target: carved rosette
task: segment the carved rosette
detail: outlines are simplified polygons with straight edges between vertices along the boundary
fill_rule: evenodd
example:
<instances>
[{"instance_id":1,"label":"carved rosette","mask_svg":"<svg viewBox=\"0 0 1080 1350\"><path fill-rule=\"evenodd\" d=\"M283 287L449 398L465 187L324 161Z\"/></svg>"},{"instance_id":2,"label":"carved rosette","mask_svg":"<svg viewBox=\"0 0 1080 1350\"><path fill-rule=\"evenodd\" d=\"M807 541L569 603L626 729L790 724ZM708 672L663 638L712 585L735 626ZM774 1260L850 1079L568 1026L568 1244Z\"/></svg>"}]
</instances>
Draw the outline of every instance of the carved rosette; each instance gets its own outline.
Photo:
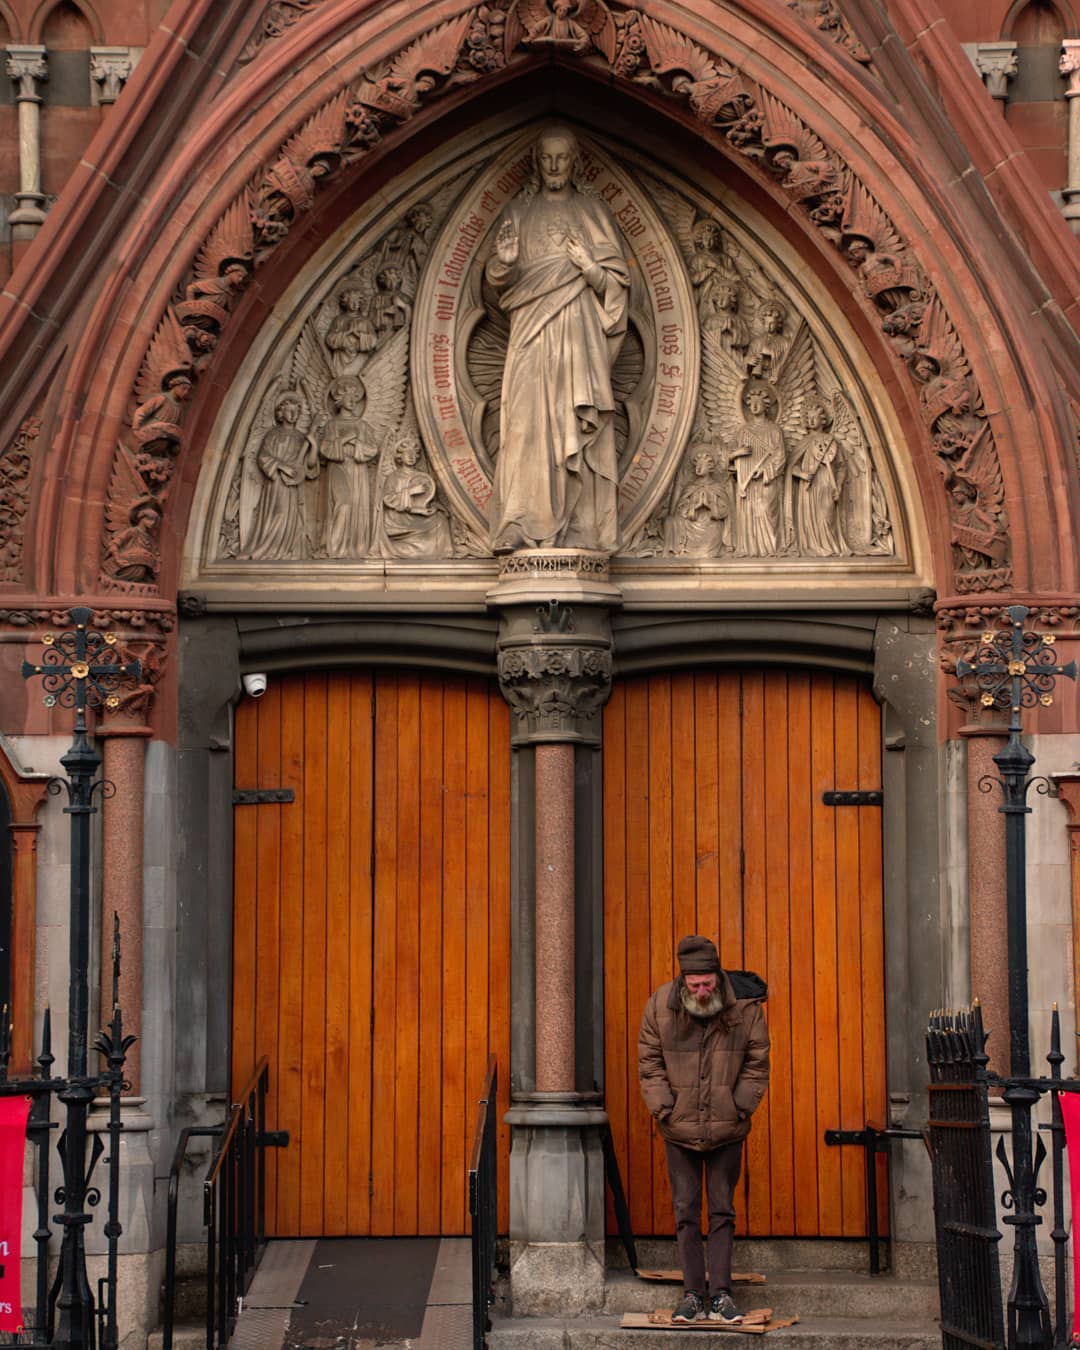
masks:
<instances>
[{"instance_id":1,"label":"carved rosette","mask_svg":"<svg viewBox=\"0 0 1080 1350\"><path fill-rule=\"evenodd\" d=\"M515 714L514 742L546 741L599 743L600 738L598 714L611 692L612 656L606 646L571 644L569 639L565 642L506 646L498 654L498 677L501 691Z\"/></svg>"},{"instance_id":2,"label":"carved rosette","mask_svg":"<svg viewBox=\"0 0 1080 1350\"><path fill-rule=\"evenodd\" d=\"M382 65L339 92L288 137L257 179L235 200L195 254L179 294L164 312L140 369L114 463L102 556L103 588L150 596L157 590L161 561L158 541L165 497L184 443L185 406L213 354L239 292L314 203L319 186L347 165L354 164L425 106L460 85L532 58L537 48L548 48L558 60L585 61L643 89L645 97L679 101L736 155L767 177L855 268L855 289L872 308L919 393L927 439L941 466L953 532L954 592L1009 589L1012 583L1011 548L999 458L983 399L957 331L898 227L842 157L792 110L726 59L644 12L592 0L587 28L548 0L537 0L524 19L519 6L474 6L432 28ZM813 6L819 28L843 43L847 30L837 6ZM281 2L273 10L267 36L310 7Z\"/></svg>"}]
</instances>

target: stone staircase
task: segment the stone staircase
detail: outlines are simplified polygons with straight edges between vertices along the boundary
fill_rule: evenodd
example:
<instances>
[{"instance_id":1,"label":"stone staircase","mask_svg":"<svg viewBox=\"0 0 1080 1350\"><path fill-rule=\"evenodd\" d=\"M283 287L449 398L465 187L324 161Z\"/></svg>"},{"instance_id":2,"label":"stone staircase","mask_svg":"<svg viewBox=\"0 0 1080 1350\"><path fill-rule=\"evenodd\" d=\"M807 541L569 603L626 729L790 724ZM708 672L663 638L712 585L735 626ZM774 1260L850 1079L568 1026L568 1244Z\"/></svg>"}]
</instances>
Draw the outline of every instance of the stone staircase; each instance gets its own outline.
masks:
<instances>
[{"instance_id":1,"label":"stone staircase","mask_svg":"<svg viewBox=\"0 0 1080 1350\"><path fill-rule=\"evenodd\" d=\"M929 1259L918 1254L904 1262L903 1273L868 1276L865 1244L830 1242L737 1242L734 1269L758 1271L767 1277L764 1285L736 1284L733 1295L740 1310L768 1306L779 1316L798 1315L797 1325L767 1334L765 1350L934 1350L940 1350L938 1287ZM611 1255L607 1275L604 1311L575 1318L515 1318L496 1306L488 1350L635 1350L668 1350L689 1335L704 1350L748 1344L747 1337L719 1330L620 1329L621 1314L672 1306L680 1294L679 1286L638 1279L623 1263L620 1269ZM673 1243L639 1243L639 1262L643 1268L669 1269L676 1265Z\"/></svg>"}]
</instances>

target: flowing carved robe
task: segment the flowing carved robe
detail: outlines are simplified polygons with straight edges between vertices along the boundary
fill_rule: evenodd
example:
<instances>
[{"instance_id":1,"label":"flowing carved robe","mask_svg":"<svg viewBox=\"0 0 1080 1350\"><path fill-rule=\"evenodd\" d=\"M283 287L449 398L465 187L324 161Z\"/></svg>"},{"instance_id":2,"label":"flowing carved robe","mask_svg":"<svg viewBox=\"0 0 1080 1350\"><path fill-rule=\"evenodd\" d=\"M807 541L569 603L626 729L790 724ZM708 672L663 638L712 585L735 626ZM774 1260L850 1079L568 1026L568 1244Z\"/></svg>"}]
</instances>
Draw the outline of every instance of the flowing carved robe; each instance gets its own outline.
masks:
<instances>
[{"instance_id":1,"label":"flowing carved robe","mask_svg":"<svg viewBox=\"0 0 1080 1350\"><path fill-rule=\"evenodd\" d=\"M325 479L326 505L323 544L329 558L360 558L371 554L372 487L371 479L380 448L373 432L362 417L338 415L329 422L319 447L320 456L326 463Z\"/></svg>"},{"instance_id":2,"label":"flowing carved robe","mask_svg":"<svg viewBox=\"0 0 1080 1350\"><path fill-rule=\"evenodd\" d=\"M485 273L510 321L510 337L502 387L500 438L491 515L492 538L496 547L583 547L612 552L618 547L617 466L613 421L612 365L625 335L629 274L615 225L603 202L572 190L554 197L537 196L508 209L519 238L518 259L507 266L493 253ZM589 248L603 274L600 292L595 291L565 252L565 239L572 234Z\"/></svg>"},{"instance_id":3,"label":"flowing carved robe","mask_svg":"<svg viewBox=\"0 0 1080 1350\"><path fill-rule=\"evenodd\" d=\"M786 452L782 430L771 421L762 419L744 426L731 453L736 478L735 551L737 556L758 557L775 556L779 551L781 540L783 494L783 477L786 461Z\"/></svg>"},{"instance_id":4,"label":"flowing carved robe","mask_svg":"<svg viewBox=\"0 0 1080 1350\"><path fill-rule=\"evenodd\" d=\"M307 540L302 498L303 485L309 476L310 443L307 436L292 426L279 426L270 429L263 438L256 456L256 463L264 478L252 522L247 552L254 559L297 559L304 556Z\"/></svg>"}]
</instances>

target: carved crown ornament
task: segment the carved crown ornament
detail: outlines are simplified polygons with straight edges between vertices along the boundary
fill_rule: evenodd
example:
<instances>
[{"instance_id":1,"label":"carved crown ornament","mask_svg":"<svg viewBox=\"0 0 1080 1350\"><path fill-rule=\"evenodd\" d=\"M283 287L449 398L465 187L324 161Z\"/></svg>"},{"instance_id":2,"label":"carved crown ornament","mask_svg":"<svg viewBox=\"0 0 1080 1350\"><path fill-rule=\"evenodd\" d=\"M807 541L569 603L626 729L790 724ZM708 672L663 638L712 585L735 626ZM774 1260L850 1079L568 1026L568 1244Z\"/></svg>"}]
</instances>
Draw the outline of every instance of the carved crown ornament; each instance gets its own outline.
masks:
<instances>
[{"instance_id":1,"label":"carved crown ornament","mask_svg":"<svg viewBox=\"0 0 1080 1350\"><path fill-rule=\"evenodd\" d=\"M101 571L104 589L153 597L160 573L160 523L178 455L184 447L186 406L251 276L314 203L319 184L363 157L425 105L454 88L505 68L540 48L606 68L619 80L684 104L737 154L769 177L852 266L860 290L919 392L923 420L943 475L953 538L954 590L960 594L1007 589L1013 580L1003 486L993 433L963 345L935 289L891 219L843 159L784 103L724 59L649 15L592 0L567 7L550 0L477 5L435 27L329 101L285 141L260 178L234 200L196 252L188 273L161 317L140 368L112 472ZM776 313L735 262L727 289L708 289L736 369L758 379L760 397L731 410L722 357L710 364L703 346L701 368L720 390L694 426L737 442L742 453L698 472L699 505L687 498L682 515L707 527L692 547L761 557L791 547L797 513L782 496L757 512L771 522L763 533L728 510L724 542L723 488L752 491L752 482L788 476L797 457L806 473L795 485L809 503L813 478L826 468L835 480L861 435L828 387L807 388L796 419L796 394L778 385L803 341L795 315ZM388 281L375 278L358 304L382 315L373 345L355 322L342 350L382 362L369 376L325 393L325 410L310 405L311 387L287 376L279 392L302 402L295 414L287 402L269 411L293 467L264 476L318 483L344 442L366 441L360 457L384 465L390 417L401 394L398 376L409 296L393 272ZM473 554L490 544L437 497L443 482L430 474L423 443L389 459L399 471L403 537L411 537L421 508L427 520L423 547ZM817 556L850 549L843 522L825 500L832 492L827 473L818 479L822 510L806 508ZM850 516L876 548L890 551L888 505L871 481ZM276 557L296 549L303 526L270 525L260 543ZM700 316L708 257L696 282L684 257ZM351 539L375 528L373 519L342 525ZM684 545L657 540L655 528L641 546L647 552ZM341 443L320 461L320 435ZM317 322L307 345L328 347ZM472 440L482 467L483 425ZM744 462L748 478L731 472L731 458ZM237 499L234 511L238 533L245 512ZM312 431L319 416L337 429ZM345 329L352 322L339 299Z\"/></svg>"}]
</instances>

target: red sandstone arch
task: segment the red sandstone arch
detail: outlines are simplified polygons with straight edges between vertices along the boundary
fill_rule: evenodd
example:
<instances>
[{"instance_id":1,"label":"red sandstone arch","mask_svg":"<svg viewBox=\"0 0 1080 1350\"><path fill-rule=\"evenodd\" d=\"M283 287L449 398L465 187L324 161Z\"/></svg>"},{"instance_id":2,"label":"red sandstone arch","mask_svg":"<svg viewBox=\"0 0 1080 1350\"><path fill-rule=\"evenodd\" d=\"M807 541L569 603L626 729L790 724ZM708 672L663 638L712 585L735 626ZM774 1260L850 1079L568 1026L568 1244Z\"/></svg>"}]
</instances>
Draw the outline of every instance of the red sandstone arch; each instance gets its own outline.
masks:
<instances>
[{"instance_id":1,"label":"red sandstone arch","mask_svg":"<svg viewBox=\"0 0 1080 1350\"><path fill-rule=\"evenodd\" d=\"M181 291L197 250L246 184L259 180L304 123L352 82L466 8L459 0L387 5L328 0L241 66L234 62L251 35L250 7L237 0L177 0L125 92L126 117L108 120L11 283L0 316L0 367L10 373L0 392L0 434L9 440L20 419L40 408L45 425L20 595L99 594L98 571L117 442L125 436L139 369L166 308ZM1080 389L1068 280L1074 243L1043 194L1017 171L974 173L909 57L896 42L876 49L870 73L789 11L765 0L747 0L723 9L708 0L665 0L649 13L732 66L804 122L873 195L934 287L967 355L995 438L1009 513L1014 591L1054 594L1076 590L1078 565L1071 534L1078 498L1067 397ZM232 315L184 420L188 445L179 457L163 524L160 588L113 595L113 602L160 609L174 598L179 556L202 441L248 341L280 292L330 230L367 194L441 135L507 94L510 83L553 69L547 54L538 53L426 102L353 165L338 171L261 267ZM872 355L908 436L931 535L939 595L950 593L952 577L949 525L939 469L913 387L846 261L772 178L696 117L687 104L577 63L578 78L613 83L620 97L639 101L732 166L747 197L785 228L847 313ZM976 76L952 49L923 49L938 68L968 140L1008 160L1005 128L992 122ZM895 6L900 27L917 17L918 0ZM1014 236L1013 220L1025 222L1023 244Z\"/></svg>"}]
</instances>

